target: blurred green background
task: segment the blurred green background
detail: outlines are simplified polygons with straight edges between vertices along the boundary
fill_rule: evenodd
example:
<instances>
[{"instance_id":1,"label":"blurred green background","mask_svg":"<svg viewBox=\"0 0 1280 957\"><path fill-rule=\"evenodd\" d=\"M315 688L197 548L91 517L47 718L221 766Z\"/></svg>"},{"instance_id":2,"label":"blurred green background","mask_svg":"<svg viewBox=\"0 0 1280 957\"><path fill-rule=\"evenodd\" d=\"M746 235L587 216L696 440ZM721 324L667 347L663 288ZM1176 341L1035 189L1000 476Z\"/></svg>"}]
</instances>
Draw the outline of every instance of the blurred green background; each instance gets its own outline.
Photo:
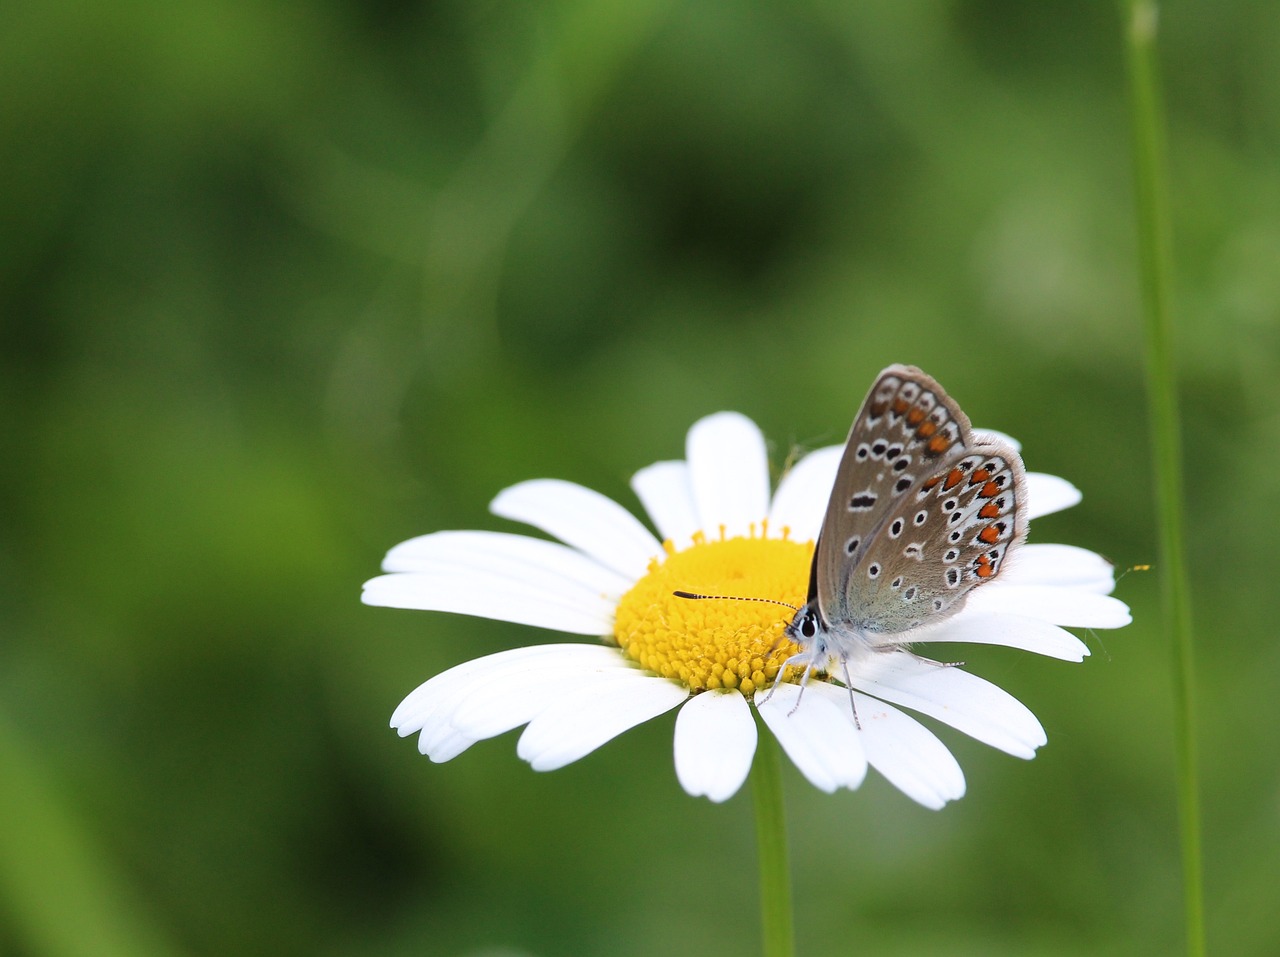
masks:
<instances>
[{"instance_id":1,"label":"blurred green background","mask_svg":"<svg viewBox=\"0 0 1280 957\"><path fill-rule=\"evenodd\" d=\"M1086 494L1081 507L1037 523L1036 540L1078 542L1127 565L1155 561L1119 15L1113 3L929 2L394 2L12 0L0 9L0 952L22 955L637 955L757 951L754 825L746 792L721 807L683 795L672 771L670 714L553 775L530 772L507 735L436 767L386 728L391 709L413 686L459 660L556 636L483 620L361 607L358 588L396 541L439 528L508 528L485 508L504 486L539 475L575 479L633 506L631 472L682 452L684 429L702 413L737 408L763 425L779 466L791 449L839 441L875 372L893 360L919 364L943 382L976 422L1020 436L1029 467L1070 477ZM1028 765L943 729L970 781L966 798L938 814L919 808L873 775L859 792L822 796L787 768L800 952L806 955L1167 955L1181 947L1168 640L1159 627L1155 574L1131 573L1118 586L1137 623L1087 637L1095 655L1080 666L984 647L968 663L1033 706L1051 743ZM1212 950L1236 956L1280 953L1273 894L1280 856L1274 589L1280 374L1280 8L1271 0L1183 0L1161 11L1176 223L1191 552L1199 642L1208 919Z\"/></svg>"}]
</instances>

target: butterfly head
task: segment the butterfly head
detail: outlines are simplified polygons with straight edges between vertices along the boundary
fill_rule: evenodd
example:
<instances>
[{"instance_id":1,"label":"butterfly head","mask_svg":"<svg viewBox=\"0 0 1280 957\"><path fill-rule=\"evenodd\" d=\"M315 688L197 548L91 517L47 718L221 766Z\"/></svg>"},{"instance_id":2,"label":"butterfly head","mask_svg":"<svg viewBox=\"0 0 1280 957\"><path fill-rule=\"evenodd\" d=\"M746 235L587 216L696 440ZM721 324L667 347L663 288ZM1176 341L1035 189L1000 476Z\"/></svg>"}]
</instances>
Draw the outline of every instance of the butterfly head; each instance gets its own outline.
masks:
<instances>
[{"instance_id":1,"label":"butterfly head","mask_svg":"<svg viewBox=\"0 0 1280 957\"><path fill-rule=\"evenodd\" d=\"M823 620L815 599L798 610L790 623L785 626L784 632L789 639L808 652L816 651L816 646L824 643L823 639L827 632L827 627Z\"/></svg>"}]
</instances>

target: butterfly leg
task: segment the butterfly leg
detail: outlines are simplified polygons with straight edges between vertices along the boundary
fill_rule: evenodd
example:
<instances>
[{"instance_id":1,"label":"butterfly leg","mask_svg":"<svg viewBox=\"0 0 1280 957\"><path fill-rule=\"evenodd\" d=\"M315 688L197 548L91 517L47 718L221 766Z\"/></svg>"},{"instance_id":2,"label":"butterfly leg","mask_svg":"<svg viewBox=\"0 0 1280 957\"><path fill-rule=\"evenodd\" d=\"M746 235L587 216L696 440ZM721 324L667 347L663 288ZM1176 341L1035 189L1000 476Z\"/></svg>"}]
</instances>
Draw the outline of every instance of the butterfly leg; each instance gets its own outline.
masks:
<instances>
[{"instance_id":1,"label":"butterfly leg","mask_svg":"<svg viewBox=\"0 0 1280 957\"><path fill-rule=\"evenodd\" d=\"M928 665L945 668L960 667L964 665L965 661L952 661L944 662L930 659L905 649L899 649L904 651L917 661Z\"/></svg>"},{"instance_id":2,"label":"butterfly leg","mask_svg":"<svg viewBox=\"0 0 1280 957\"><path fill-rule=\"evenodd\" d=\"M810 655L809 660L801 677L800 684L800 691L797 697L796 702L792 709L788 713L788 718L797 711L800 705L806 685L815 663L814 656Z\"/></svg>"},{"instance_id":3,"label":"butterfly leg","mask_svg":"<svg viewBox=\"0 0 1280 957\"><path fill-rule=\"evenodd\" d=\"M779 669L772 684L767 692L762 699L757 702L757 706L764 704L770 699L783 679L787 668L793 664L792 660L788 659ZM803 655L792 656L795 657L803 657Z\"/></svg>"},{"instance_id":4,"label":"butterfly leg","mask_svg":"<svg viewBox=\"0 0 1280 957\"><path fill-rule=\"evenodd\" d=\"M785 660L780 668L769 690L763 698L757 702L757 707L766 703L772 696L783 679L787 668L805 666L800 681L801 690L796 702L788 715L793 714L798 707L809 677L815 667L817 661L820 656L816 651L801 651Z\"/></svg>"},{"instance_id":5,"label":"butterfly leg","mask_svg":"<svg viewBox=\"0 0 1280 957\"><path fill-rule=\"evenodd\" d=\"M841 663L844 679L849 695L851 710L855 726L859 731L862 730L860 721L857 715L852 686L848 668L848 657L842 657Z\"/></svg>"},{"instance_id":6,"label":"butterfly leg","mask_svg":"<svg viewBox=\"0 0 1280 957\"><path fill-rule=\"evenodd\" d=\"M942 662L922 656L912 651L907 644L890 641L883 641L870 645L873 650L881 654L899 652L905 653L917 661L929 665L939 667L959 667L964 665L965 661L958 661Z\"/></svg>"}]
</instances>

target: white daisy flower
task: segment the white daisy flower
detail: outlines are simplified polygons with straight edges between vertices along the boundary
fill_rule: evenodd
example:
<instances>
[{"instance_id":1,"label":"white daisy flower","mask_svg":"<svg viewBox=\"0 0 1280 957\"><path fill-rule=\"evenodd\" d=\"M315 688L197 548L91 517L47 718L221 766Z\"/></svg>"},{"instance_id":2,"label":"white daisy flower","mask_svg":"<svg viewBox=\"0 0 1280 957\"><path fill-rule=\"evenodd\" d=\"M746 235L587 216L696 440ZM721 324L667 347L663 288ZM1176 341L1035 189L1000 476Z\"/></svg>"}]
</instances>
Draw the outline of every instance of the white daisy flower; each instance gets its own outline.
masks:
<instances>
[{"instance_id":1,"label":"white daisy flower","mask_svg":"<svg viewBox=\"0 0 1280 957\"><path fill-rule=\"evenodd\" d=\"M803 606L813 550L844 447L824 448L805 456L785 475L771 497L765 441L756 425L738 413L704 417L688 431L685 461L662 461L639 471L631 482L659 536L624 508L596 491L562 480L525 481L500 493L490 507L496 515L534 526L560 542L492 531L444 531L413 538L389 551L383 574L364 585L363 602L372 605L454 612L599 638L605 643L557 643L518 648L466 662L431 678L407 696L390 720L401 735L419 734L419 750L435 762L447 761L477 742L525 725L516 753L541 772L578 760L633 726L677 708L673 753L678 781L689 794L722 802L738 792L749 772L758 741L752 707L806 778L823 791L859 787L869 766L918 803L934 809L964 795L965 776L938 737L894 705L910 708L1019 758L1031 758L1047 737L1037 718L1009 693L958 667L941 667L904 650L878 652L856 662L849 688L816 673L806 685L801 708L794 667L775 684L780 667L798 650L782 633L791 615L766 602L681 600L674 592L768 598ZM1022 544L998 578L971 593L962 611L911 636L911 641L1001 644L1074 662L1090 654L1084 643L1061 627L1113 628L1131 621L1126 605L1112 597L1113 567L1094 552L1066 545ZM1082 496L1069 482L1051 475L1026 475L1030 519L1073 506Z\"/></svg>"}]
</instances>

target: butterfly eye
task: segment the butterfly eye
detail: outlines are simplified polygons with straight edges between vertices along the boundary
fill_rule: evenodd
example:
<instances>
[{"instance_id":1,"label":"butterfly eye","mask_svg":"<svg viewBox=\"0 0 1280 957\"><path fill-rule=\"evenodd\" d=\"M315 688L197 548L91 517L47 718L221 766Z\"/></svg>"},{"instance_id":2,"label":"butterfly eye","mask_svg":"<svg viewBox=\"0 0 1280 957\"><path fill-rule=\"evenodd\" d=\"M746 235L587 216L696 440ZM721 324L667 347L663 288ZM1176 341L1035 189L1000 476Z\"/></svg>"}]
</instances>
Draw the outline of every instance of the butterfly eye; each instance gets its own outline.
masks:
<instances>
[{"instance_id":1,"label":"butterfly eye","mask_svg":"<svg viewBox=\"0 0 1280 957\"><path fill-rule=\"evenodd\" d=\"M800 631L801 636L807 639L811 639L815 637L817 633L817 625L814 616L808 616L801 622Z\"/></svg>"}]
</instances>

